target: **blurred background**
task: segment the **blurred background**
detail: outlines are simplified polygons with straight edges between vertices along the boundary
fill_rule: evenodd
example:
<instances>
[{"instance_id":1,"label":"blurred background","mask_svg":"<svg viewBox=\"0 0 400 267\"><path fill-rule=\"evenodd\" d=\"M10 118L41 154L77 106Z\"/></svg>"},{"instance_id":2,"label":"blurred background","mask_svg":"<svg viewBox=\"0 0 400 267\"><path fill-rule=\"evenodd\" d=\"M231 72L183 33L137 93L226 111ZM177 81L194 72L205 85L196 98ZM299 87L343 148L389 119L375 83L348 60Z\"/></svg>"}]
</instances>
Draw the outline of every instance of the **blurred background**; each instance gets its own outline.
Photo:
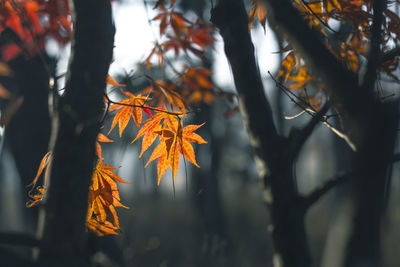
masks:
<instances>
[{"instance_id":1,"label":"blurred background","mask_svg":"<svg viewBox=\"0 0 400 267\"><path fill-rule=\"evenodd\" d=\"M99 266L176 267L207 266L236 266L245 267L272 266L273 245L269 231L269 217L268 210L263 201L262 186L239 112L229 112L237 107L237 103L222 97L210 105L202 104L197 107L201 110L189 116L185 124L206 124L197 131L209 143L195 147L197 161L201 168L197 168L191 164L181 164L175 186L169 169L157 187L157 174L155 162L144 168L150 155L148 151L139 160L140 143L130 144L138 132L132 121L120 139L117 130L112 131L108 137L115 142L102 144L104 163L121 167L115 172L130 184L119 184L121 200L129 209L118 208L122 232L117 236L90 237L91 248L95 253L93 257ZM35 140L29 140L29 134L37 125L28 125L22 130L10 124L10 138L1 128L0 193L0 231L35 232L37 213L37 207L29 209L25 208L26 186L34 178L40 158L28 165L28 154L35 149ZM144 79L136 78L141 75L142 63L158 37L158 24L150 21L155 15L152 2L132 0L113 1L113 10L117 32L115 38L114 61L109 72L117 82L128 85L126 89L135 93L149 85ZM307 217L307 228L315 266L331 267L339 266L351 222L346 214L348 191L345 184L331 191L309 210ZM298 188L301 193L306 194L328 179L347 170L351 151L344 142L324 126L320 126L307 143L300 156L296 165ZM303 125L309 118L306 114L290 120L284 118L298 114L301 110L277 88L268 75L269 70L275 77L283 55L279 53L281 47L268 25L265 31L258 22L251 33L267 96L274 110L278 131L287 135L291 127ZM384 266L398 266L400 259L400 195L399 164L394 164L391 182L388 188L387 210L384 218L383 243ZM216 33L214 47L208 54L213 83L226 93L235 93L231 72L223 51L222 38ZM200 16L204 21L209 21L212 1L200 0L177 1L177 8L188 17ZM53 40L48 40L47 47L48 58L56 58L58 76L66 72L70 46L61 47ZM13 250L28 256L30 250L1 245L0 250ZM162 70L152 69L155 78L172 73L168 68ZM113 100L120 100L119 88L109 87L109 91ZM398 85L384 84L386 92L398 94ZM109 133L112 116L106 118L103 133ZM14 144L26 142L25 147L19 147ZM20 121L27 121L26 116L21 115ZM44 130L42 137L49 133ZM59 88L63 87L61 78Z\"/></svg>"}]
</instances>

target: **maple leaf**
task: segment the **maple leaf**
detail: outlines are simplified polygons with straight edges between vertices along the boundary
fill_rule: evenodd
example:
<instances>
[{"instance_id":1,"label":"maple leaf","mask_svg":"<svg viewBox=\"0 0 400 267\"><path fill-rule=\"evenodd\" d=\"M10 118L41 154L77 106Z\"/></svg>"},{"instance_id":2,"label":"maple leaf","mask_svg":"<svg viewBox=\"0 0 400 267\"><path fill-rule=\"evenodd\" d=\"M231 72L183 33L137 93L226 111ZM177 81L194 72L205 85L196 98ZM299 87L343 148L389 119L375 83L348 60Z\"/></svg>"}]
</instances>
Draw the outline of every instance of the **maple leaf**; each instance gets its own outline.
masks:
<instances>
[{"instance_id":1,"label":"maple leaf","mask_svg":"<svg viewBox=\"0 0 400 267\"><path fill-rule=\"evenodd\" d=\"M31 190L29 190L28 195L29 198L26 204L26 207L32 207L38 205L43 198L44 195L46 191L45 183L46 185L49 174L49 169L48 167L50 163L52 155L51 152L47 152L41 161L36 175L34 179L31 184L28 185L28 187L31 186ZM44 179L43 183L44 185L35 187L37 186L36 185L43 172L45 172L44 175Z\"/></svg>"},{"instance_id":2,"label":"maple leaf","mask_svg":"<svg viewBox=\"0 0 400 267\"><path fill-rule=\"evenodd\" d=\"M291 90L298 88L304 87L311 81L311 77L307 72L307 68L304 66L300 68L296 75L290 76L289 75L288 80L290 80L294 82L294 83L289 86L288 89Z\"/></svg>"},{"instance_id":3,"label":"maple leaf","mask_svg":"<svg viewBox=\"0 0 400 267\"><path fill-rule=\"evenodd\" d=\"M213 33L215 32L215 28L209 24L202 21L201 19L197 19L197 21L191 25L188 29L187 36L186 38L190 39L190 41L196 44L202 48L204 50L206 46L213 47L213 43L215 40L214 36L213 38Z\"/></svg>"},{"instance_id":4,"label":"maple leaf","mask_svg":"<svg viewBox=\"0 0 400 267\"><path fill-rule=\"evenodd\" d=\"M120 84L115 81L110 75L107 75L107 78L106 83L110 85L122 87L123 87L127 86L124 84Z\"/></svg>"},{"instance_id":5,"label":"maple leaf","mask_svg":"<svg viewBox=\"0 0 400 267\"><path fill-rule=\"evenodd\" d=\"M152 78L148 77L151 81L151 85L141 91L141 94L146 95L151 94L152 101L150 102L153 106L162 107L168 102L172 108L177 107L185 116L186 110L184 102L182 96L178 93L178 89L176 85L170 81L162 82L164 81L154 81Z\"/></svg>"},{"instance_id":6,"label":"maple leaf","mask_svg":"<svg viewBox=\"0 0 400 267\"><path fill-rule=\"evenodd\" d=\"M89 189L89 201L87 215L87 227L101 237L106 234L116 234L120 227L119 224L119 220L115 208L118 207L129 208L120 203L120 197L116 183L116 182L127 183L112 171L117 168L103 163L103 158L101 158L97 164L92 177L92 183Z\"/></svg>"},{"instance_id":7,"label":"maple leaf","mask_svg":"<svg viewBox=\"0 0 400 267\"><path fill-rule=\"evenodd\" d=\"M210 70L205 68L188 68L184 73L185 74L181 77L181 81L183 89L183 94L186 98L188 103L198 103L202 101L209 104L215 100L213 89L214 87L211 81L211 74L212 74Z\"/></svg>"},{"instance_id":8,"label":"maple leaf","mask_svg":"<svg viewBox=\"0 0 400 267\"><path fill-rule=\"evenodd\" d=\"M276 78L283 76L285 78L282 80L286 81L290 74L293 68L296 67L297 70L299 68L300 60L298 56L293 52L295 51L290 51L283 60L278 74Z\"/></svg>"},{"instance_id":9,"label":"maple leaf","mask_svg":"<svg viewBox=\"0 0 400 267\"><path fill-rule=\"evenodd\" d=\"M129 98L120 101L110 106L108 110L115 110L119 109L114 118L110 129L109 134L111 132L118 122L119 128L119 134L121 138L123 132L127 125L131 117L134 119L135 124L139 127L142 121L142 109L148 107L144 102L150 99L139 94L136 96L131 93L122 90L123 94L129 97Z\"/></svg>"},{"instance_id":10,"label":"maple leaf","mask_svg":"<svg viewBox=\"0 0 400 267\"><path fill-rule=\"evenodd\" d=\"M161 36L165 36L166 40L159 44L156 43L150 54L144 61L149 69L152 65L150 60L154 55L158 56L159 66L163 65L164 53L170 50L174 51L176 57L181 50L186 53L191 52L198 57L202 57L206 46L212 47L214 39L211 33L215 32L215 28L209 24L205 23L199 19L195 22L193 22L184 17L182 13L176 12L172 9L167 9L160 1L155 5L161 12L152 19L154 21L160 21L159 27ZM168 25L173 30L168 32Z\"/></svg>"},{"instance_id":11,"label":"maple leaf","mask_svg":"<svg viewBox=\"0 0 400 267\"><path fill-rule=\"evenodd\" d=\"M35 188L34 188L28 192L28 198L29 198L26 204L26 207L29 208L36 206L41 202L43 198L46 191L46 187L44 186L39 186Z\"/></svg>"},{"instance_id":12,"label":"maple leaf","mask_svg":"<svg viewBox=\"0 0 400 267\"><path fill-rule=\"evenodd\" d=\"M162 121L166 125L173 125L177 124L177 115L173 115L162 111L168 111L164 108L159 110L156 114L147 120L146 120L144 124L140 129L135 139L130 143L133 143L141 137L143 136L141 153L140 153L139 159L145 151L153 144L158 134L156 132L163 127Z\"/></svg>"},{"instance_id":13,"label":"maple leaf","mask_svg":"<svg viewBox=\"0 0 400 267\"><path fill-rule=\"evenodd\" d=\"M102 158L102 151L101 147L100 142L105 142L109 143L114 141L110 139L103 134L101 133L99 133L96 141L96 155L100 158Z\"/></svg>"},{"instance_id":14,"label":"maple leaf","mask_svg":"<svg viewBox=\"0 0 400 267\"><path fill-rule=\"evenodd\" d=\"M152 19L154 21L159 20L160 22L160 35L166 34L165 33L168 25L170 25L171 26L176 37L180 36L182 32L186 33L188 30L187 26L191 24L191 22L184 17L182 13L176 12L173 9L171 10L166 9L163 5L159 5L158 8L162 11Z\"/></svg>"},{"instance_id":15,"label":"maple leaf","mask_svg":"<svg viewBox=\"0 0 400 267\"><path fill-rule=\"evenodd\" d=\"M254 21L257 16L260 22L265 32L266 17L267 13L265 6L265 5L258 0L252 0L251 3L251 10L249 14L249 30L251 30Z\"/></svg>"},{"instance_id":16,"label":"maple leaf","mask_svg":"<svg viewBox=\"0 0 400 267\"><path fill-rule=\"evenodd\" d=\"M159 184L166 170L170 167L172 171L175 182L176 180L180 158L179 154L181 154L198 168L199 166L196 161L194 150L190 142L196 142L200 144L208 143L200 136L193 132L205 124L197 125L189 125L183 128L182 121L178 122L177 120L171 120L165 124L163 130L153 131L158 134L160 138L160 142L154 150L145 166L146 168L153 160L158 159L157 168L158 179L157 184Z\"/></svg>"},{"instance_id":17,"label":"maple leaf","mask_svg":"<svg viewBox=\"0 0 400 267\"><path fill-rule=\"evenodd\" d=\"M162 45L155 43L153 48L150 53L146 58L144 61L144 64L145 62L147 68L149 68L153 65L151 61L151 60L153 56L157 56L158 58L158 67L161 68L164 62L164 52L161 48ZM179 48L176 52L176 54L179 53Z\"/></svg>"}]
</instances>

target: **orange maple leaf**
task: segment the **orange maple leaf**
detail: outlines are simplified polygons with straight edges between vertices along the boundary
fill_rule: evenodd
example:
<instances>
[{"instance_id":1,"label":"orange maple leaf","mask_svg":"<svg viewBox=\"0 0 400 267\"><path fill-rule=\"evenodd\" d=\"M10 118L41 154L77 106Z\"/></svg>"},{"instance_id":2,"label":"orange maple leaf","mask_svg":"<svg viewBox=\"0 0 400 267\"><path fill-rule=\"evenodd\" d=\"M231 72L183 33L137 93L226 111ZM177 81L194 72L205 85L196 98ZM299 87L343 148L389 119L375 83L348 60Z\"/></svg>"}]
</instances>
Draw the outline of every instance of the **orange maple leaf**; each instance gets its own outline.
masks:
<instances>
[{"instance_id":1,"label":"orange maple leaf","mask_svg":"<svg viewBox=\"0 0 400 267\"><path fill-rule=\"evenodd\" d=\"M127 125L131 117L134 119L135 124L139 127L142 121L142 109L147 107L144 101L150 100L150 99L139 94L136 96L129 92L122 91L123 94L129 97L129 98L120 101L110 106L108 110L113 110L120 109L115 115L110 130L108 134L112 131L118 121L119 129L119 134L121 138L123 132Z\"/></svg>"},{"instance_id":2,"label":"orange maple leaf","mask_svg":"<svg viewBox=\"0 0 400 267\"><path fill-rule=\"evenodd\" d=\"M189 125L183 128L182 121L173 120L166 124L165 124L163 129L155 132L160 136L160 143L154 150L149 159L146 166L155 159L158 159L157 165L158 179L158 186L166 170L170 167L172 171L174 179L176 182L177 173L179 166L179 162L180 158L179 153L183 155L187 159L196 166L199 167L196 161L194 150L190 142L196 142L200 144L208 143L200 136L193 132L204 124L198 125Z\"/></svg>"},{"instance_id":3,"label":"orange maple leaf","mask_svg":"<svg viewBox=\"0 0 400 267\"><path fill-rule=\"evenodd\" d=\"M307 68L304 66L302 66L296 74L292 76L292 75L288 77L288 80L290 80L294 82L294 83L287 87L290 91L291 90L299 88L303 88L311 81L311 77L308 73Z\"/></svg>"},{"instance_id":4,"label":"orange maple leaf","mask_svg":"<svg viewBox=\"0 0 400 267\"><path fill-rule=\"evenodd\" d=\"M31 184L27 185L32 187L30 191L29 189L28 196L29 198L26 204L26 207L32 207L38 205L43 198L44 195L46 191L46 185L49 174L49 169L48 167L50 163L51 159L51 152L47 152L40 162L39 168L35 177ZM43 172L44 172L44 178L43 185L41 186L36 186L37 183Z\"/></svg>"},{"instance_id":5,"label":"orange maple leaf","mask_svg":"<svg viewBox=\"0 0 400 267\"><path fill-rule=\"evenodd\" d=\"M151 103L153 106L162 107L168 102L172 108L177 107L185 116L186 110L184 102L182 96L178 93L178 89L176 85L170 81L165 82L161 81L155 81L151 79L151 85L140 92L144 95L151 95L152 100Z\"/></svg>"},{"instance_id":6,"label":"orange maple leaf","mask_svg":"<svg viewBox=\"0 0 400 267\"><path fill-rule=\"evenodd\" d=\"M210 105L215 99L213 89L214 87L211 81L211 74L212 74L211 70L204 68L187 68L187 69L181 79L183 94L187 100L188 103L198 103L202 101Z\"/></svg>"},{"instance_id":7,"label":"orange maple leaf","mask_svg":"<svg viewBox=\"0 0 400 267\"><path fill-rule=\"evenodd\" d=\"M89 204L87 214L87 227L101 237L106 234L116 234L120 227L119 224L119 220L115 208L118 207L129 208L120 203L120 197L116 183L116 182L127 183L112 171L117 168L103 163L103 158L101 158L97 164L92 177L92 184L89 190Z\"/></svg>"},{"instance_id":8,"label":"orange maple leaf","mask_svg":"<svg viewBox=\"0 0 400 267\"><path fill-rule=\"evenodd\" d=\"M124 84L120 84L113 79L110 75L107 75L106 83L110 85L122 87L123 87L127 86Z\"/></svg>"},{"instance_id":9,"label":"orange maple leaf","mask_svg":"<svg viewBox=\"0 0 400 267\"><path fill-rule=\"evenodd\" d=\"M249 26L248 26L250 31L251 29L254 21L257 16L260 22L265 32L266 17L267 13L267 12L264 4L262 3L258 0L252 0L251 3L251 10L249 14L249 23L248 21Z\"/></svg>"},{"instance_id":10,"label":"orange maple leaf","mask_svg":"<svg viewBox=\"0 0 400 267\"><path fill-rule=\"evenodd\" d=\"M162 45L155 43L153 48L150 53L146 58L144 61L144 64L145 62L147 68L150 68L153 64L151 61L151 60L153 56L157 56L158 58L158 67L161 68L164 62L164 52L161 47ZM179 51L179 50L175 52L178 53Z\"/></svg>"},{"instance_id":11,"label":"orange maple leaf","mask_svg":"<svg viewBox=\"0 0 400 267\"><path fill-rule=\"evenodd\" d=\"M282 80L286 81L289 76L291 72L294 67L297 69L300 67L300 58L293 52L295 51L290 51L283 60L278 74L276 78L283 76L284 79Z\"/></svg>"},{"instance_id":12,"label":"orange maple leaf","mask_svg":"<svg viewBox=\"0 0 400 267\"><path fill-rule=\"evenodd\" d=\"M147 120L146 120L144 124L140 129L135 139L130 143L134 143L138 139L143 136L142 143L142 147L141 151L139 159L145 151L153 144L157 136L158 136L157 131L161 130L164 124L169 125L177 124L178 123L177 119L178 113L174 114L166 113L167 109L165 107L159 110L156 114Z\"/></svg>"},{"instance_id":13,"label":"orange maple leaf","mask_svg":"<svg viewBox=\"0 0 400 267\"><path fill-rule=\"evenodd\" d=\"M110 139L103 134L101 133L99 133L96 141L96 155L100 158L102 158L102 151L101 147L100 142L105 142L109 143L114 141Z\"/></svg>"}]
</instances>

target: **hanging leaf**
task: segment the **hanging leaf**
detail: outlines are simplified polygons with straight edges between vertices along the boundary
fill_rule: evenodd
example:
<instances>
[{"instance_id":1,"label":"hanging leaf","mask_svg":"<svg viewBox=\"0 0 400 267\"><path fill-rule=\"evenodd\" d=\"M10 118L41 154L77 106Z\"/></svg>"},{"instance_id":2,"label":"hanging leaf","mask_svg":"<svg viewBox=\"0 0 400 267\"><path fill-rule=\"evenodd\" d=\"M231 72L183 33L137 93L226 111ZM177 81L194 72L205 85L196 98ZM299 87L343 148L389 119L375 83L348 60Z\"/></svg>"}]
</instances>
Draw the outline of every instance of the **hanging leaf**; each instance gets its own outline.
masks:
<instances>
[{"instance_id":1,"label":"hanging leaf","mask_svg":"<svg viewBox=\"0 0 400 267\"><path fill-rule=\"evenodd\" d=\"M129 97L129 98L120 101L110 106L108 110L118 110L114 117L110 130L108 134L112 131L118 122L119 128L119 136L121 137L123 132L125 129L131 117L135 123L139 127L142 121L142 109L148 107L144 102L150 99L139 94L136 96L129 92L122 91L123 94Z\"/></svg>"},{"instance_id":2,"label":"hanging leaf","mask_svg":"<svg viewBox=\"0 0 400 267\"><path fill-rule=\"evenodd\" d=\"M120 229L118 216L115 209L117 207L129 208L120 203L120 197L116 183L116 182L123 183L127 183L112 171L118 168L102 163L104 159L102 157L98 162L94 171L92 179L92 184L89 189L89 203L87 215L87 228L95 232L99 237L108 234L118 234L118 230Z\"/></svg>"}]
</instances>

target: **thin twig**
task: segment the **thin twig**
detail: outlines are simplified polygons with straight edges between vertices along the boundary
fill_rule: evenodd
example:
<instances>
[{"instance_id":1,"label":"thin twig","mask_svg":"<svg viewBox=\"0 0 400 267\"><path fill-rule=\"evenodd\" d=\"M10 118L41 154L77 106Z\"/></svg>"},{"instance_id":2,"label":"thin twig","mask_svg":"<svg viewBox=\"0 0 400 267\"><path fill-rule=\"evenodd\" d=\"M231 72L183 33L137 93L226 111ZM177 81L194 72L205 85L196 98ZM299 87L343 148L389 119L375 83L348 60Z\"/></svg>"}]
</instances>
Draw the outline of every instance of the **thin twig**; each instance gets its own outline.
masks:
<instances>
[{"instance_id":1,"label":"thin twig","mask_svg":"<svg viewBox=\"0 0 400 267\"><path fill-rule=\"evenodd\" d=\"M300 108L306 113L313 117L315 116L316 112L313 107L309 108L305 108L297 102L294 98L294 97L302 101L304 101L288 89L282 84L274 78L270 72L268 70L268 73L273 81L274 81L277 87L284 92L285 95L296 105ZM331 115L327 116L323 116L321 119L322 123L326 126L334 133L341 138L346 141L346 142L353 151L357 150L355 145L346 134L343 133L339 130L335 128L332 124L328 122L328 119L333 116ZM308 106L312 106L308 103L304 103Z\"/></svg>"},{"instance_id":2,"label":"thin twig","mask_svg":"<svg viewBox=\"0 0 400 267\"><path fill-rule=\"evenodd\" d=\"M184 115L187 114L198 112L197 110L191 110L187 112L184 113L180 112L173 112L153 107L148 106L131 104L121 103L113 101L106 95L105 96L106 98L109 103L117 105L125 106L142 108L146 108L153 111L161 112L172 115L177 116L179 119L181 115L182 116L186 116Z\"/></svg>"},{"instance_id":3,"label":"thin twig","mask_svg":"<svg viewBox=\"0 0 400 267\"><path fill-rule=\"evenodd\" d=\"M310 12L316 19L317 17L317 20L331 31L335 33L339 33L333 29L317 15L309 6L308 3L307 3L303 0L300 1L303 3L303 4Z\"/></svg>"},{"instance_id":4,"label":"thin twig","mask_svg":"<svg viewBox=\"0 0 400 267\"><path fill-rule=\"evenodd\" d=\"M315 113L315 114L308 123L308 124L299 131L293 132L296 133L292 135L290 141L290 151L289 155L294 159L299 153L305 142L306 142L313 132L316 125L320 122L324 122L324 116L330 107L330 105L328 101L327 101L319 111Z\"/></svg>"}]
</instances>

